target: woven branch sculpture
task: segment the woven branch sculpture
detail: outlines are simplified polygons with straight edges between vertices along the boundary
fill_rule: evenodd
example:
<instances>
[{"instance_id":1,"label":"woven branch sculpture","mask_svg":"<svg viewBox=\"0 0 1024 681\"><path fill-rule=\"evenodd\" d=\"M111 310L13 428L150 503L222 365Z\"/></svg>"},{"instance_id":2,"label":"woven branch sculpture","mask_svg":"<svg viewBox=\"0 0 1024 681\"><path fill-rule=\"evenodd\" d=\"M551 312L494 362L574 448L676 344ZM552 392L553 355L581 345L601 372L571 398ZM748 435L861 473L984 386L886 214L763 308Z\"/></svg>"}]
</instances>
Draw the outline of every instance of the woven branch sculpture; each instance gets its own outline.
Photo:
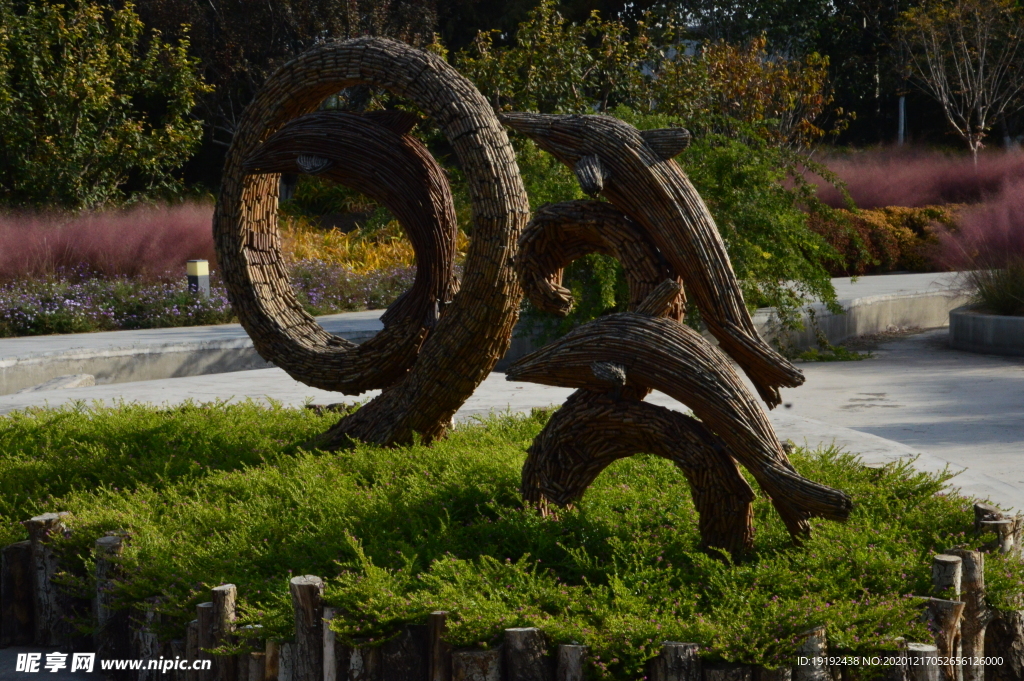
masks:
<instances>
[{"instance_id":1,"label":"woven branch sculpture","mask_svg":"<svg viewBox=\"0 0 1024 681\"><path fill-rule=\"evenodd\" d=\"M381 444L408 443L417 432L428 441L444 434L456 410L483 380L507 349L522 293L511 264L519 234L528 219L528 202L507 135L482 94L439 56L378 37L317 45L274 73L244 113L228 153L214 221L215 246L232 305L260 355L304 383L352 391L371 381L381 383L397 374L381 395L335 425L318 443L326 447L340 446L351 438ZM465 261L461 289L431 328L431 295L440 305L454 290L446 273L449 206L434 203L445 200L441 181L430 188L404 187L391 206L401 211L418 196L429 196L429 204L407 206L409 212L423 211L433 217L418 226L409 217L402 223L414 239L424 237L416 256L433 251L437 259L418 265L427 269L391 316L393 323L372 342L381 347L355 350L347 342L326 332L302 307L291 288L282 257L277 223L278 175L274 172L248 172L273 160L273 149L290 135L302 137L304 121L285 131L290 120L316 111L325 97L356 84L380 87L409 100L434 121L450 141L467 178L473 206L474 236ZM325 148L294 156L299 171L331 172L331 164L350 182L359 162L385 168L384 159L337 159ZM392 160L412 175L431 172L430 165L408 141L401 141ZM378 147L386 133L378 130L359 154ZM379 372L365 359L385 356L390 364ZM405 363L414 347L419 351L410 366ZM263 161L259 145L269 142ZM350 376L354 366L366 375ZM270 140L280 129L282 138Z\"/></svg>"},{"instance_id":2,"label":"woven branch sculpture","mask_svg":"<svg viewBox=\"0 0 1024 681\"><path fill-rule=\"evenodd\" d=\"M844 494L800 477L791 467L763 411L747 392L725 355L681 323L685 302L681 282L685 282L711 331L746 372L770 407L779 402L778 387L800 385L803 375L757 337L716 227L692 185L671 158L686 144L689 134L677 129L643 132L608 117L507 114L504 121L574 168L583 188L612 202L584 201L542 208L520 240L529 209L512 149L497 117L475 87L437 56L385 39L365 38L316 46L277 71L245 112L228 154L214 222L215 243L231 302L260 354L306 384L352 394L383 387L382 394L337 423L317 444L337 448L352 439L390 445L443 436L457 410L507 349L522 294L520 280L539 308L566 315L573 301L560 282L565 265L590 252L609 254L623 263L630 286L630 312L599 319L517 362L508 377L579 388L533 443L523 473L523 497L541 506L571 504L612 460L647 451L675 461L692 486L704 543L736 552L750 546L752 490L738 470L737 460L753 473L794 535L806 533L808 517L846 518L851 504ZM382 316L385 327L374 339L358 346L328 333L302 308L289 285L276 224L278 176L283 172L321 175L375 197L395 214L413 244L417 261L416 281ZM468 179L475 225L460 287L454 276L456 223L446 176L423 146L407 134L419 118L398 112L355 114L316 111L324 97L356 84L381 87L409 100L434 120L450 142ZM689 404L701 421L642 402L653 388Z\"/></svg>"},{"instance_id":3,"label":"woven branch sculpture","mask_svg":"<svg viewBox=\"0 0 1024 681\"><path fill-rule=\"evenodd\" d=\"M555 414L532 445L522 474L522 497L544 508L550 503L563 506L578 500L600 471L616 459L643 451L672 459L687 475L700 517L702 543L736 553L750 547L752 539L751 491L736 469L736 458L751 471L795 538L807 534L810 516L845 520L852 505L845 494L803 478L794 471L761 407L752 399L724 354L681 323L684 302L679 280L694 289L696 305L725 350L744 368L770 407L779 403L779 386L801 384L803 375L762 341L754 329L713 219L673 157L685 147L690 135L681 128L641 132L609 117L505 114L502 121L524 133L575 170L581 185L590 194L605 194L613 204L587 201L550 205L537 213L522 235L516 265L526 293L537 308L565 316L572 308L571 293L560 284L565 265L589 253L604 253L620 260L630 286L630 312L604 317L517 361L507 372L508 379L579 388ZM641 401L655 388L690 406L701 422Z\"/></svg>"}]
</instances>

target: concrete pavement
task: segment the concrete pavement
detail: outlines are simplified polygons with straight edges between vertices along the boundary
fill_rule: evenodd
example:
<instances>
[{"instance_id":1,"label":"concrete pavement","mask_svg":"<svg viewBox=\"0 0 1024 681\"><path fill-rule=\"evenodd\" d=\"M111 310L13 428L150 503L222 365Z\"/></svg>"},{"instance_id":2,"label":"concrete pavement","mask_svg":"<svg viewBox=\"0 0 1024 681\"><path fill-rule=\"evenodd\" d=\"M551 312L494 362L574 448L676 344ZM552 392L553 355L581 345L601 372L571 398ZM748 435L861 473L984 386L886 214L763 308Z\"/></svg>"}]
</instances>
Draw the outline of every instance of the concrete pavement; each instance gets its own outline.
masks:
<instances>
[{"instance_id":1,"label":"concrete pavement","mask_svg":"<svg viewBox=\"0 0 1024 681\"><path fill-rule=\"evenodd\" d=\"M803 387L783 391L784 405L769 414L780 437L813 447L833 443L863 455L867 464L877 465L902 457L920 455L919 468L939 471L946 465L969 469L954 482L970 494L989 498L1003 505L1024 509L1024 396L1024 358L1005 358L954 351L945 344L946 328L877 343L872 358L855 362L805 362L800 365L808 380ZM189 399L197 401L271 399L296 407L308 403L356 402L356 398L314 389L295 381L277 368L0 396L0 414L31 406L57 406L75 402L112 404L122 400L175 405ZM519 412L563 402L571 390L503 380L503 373L493 372L455 415L458 422L497 411ZM687 408L662 394L654 392L649 401L682 411ZM364 401L377 393L372 391L357 398Z\"/></svg>"}]
</instances>

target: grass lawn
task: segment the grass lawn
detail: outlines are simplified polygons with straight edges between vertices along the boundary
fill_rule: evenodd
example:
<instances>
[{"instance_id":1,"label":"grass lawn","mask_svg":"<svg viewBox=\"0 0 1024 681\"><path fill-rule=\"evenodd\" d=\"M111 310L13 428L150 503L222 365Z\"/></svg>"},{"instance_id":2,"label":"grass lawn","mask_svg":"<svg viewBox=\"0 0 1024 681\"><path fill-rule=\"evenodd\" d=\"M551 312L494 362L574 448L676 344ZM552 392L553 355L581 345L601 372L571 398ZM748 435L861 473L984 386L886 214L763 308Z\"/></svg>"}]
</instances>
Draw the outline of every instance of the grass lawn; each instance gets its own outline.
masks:
<instances>
[{"instance_id":1,"label":"grass lawn","mask_svg":"<svg viewBox=\"0 0 1024 681\"><path fill-rule=\"evenodd\" d=\"M168 411L135 406L24 412L0 418L0 518L4 544L25 537L18 522L43 511L70 510L69 533L59 544L68 584L88 595L93 540L111 530L127 534L121 597L131 600L160 595L164 637L179 637L212 585L236 583L245 623L260 623L271 636L287 637L291 626L287 582L295 574L315 574L327 579L326 601L342 611L335 628L342 638L383 641L405 623L422 622L430 610L449 610L450 642L466 646L493 646L507 626L541 626L555 643L575 641L589 645L599 678L633 679L664 640L696 641L709 659L779 666L791 660L796 634L824 623L834 651L866 652L892 647L892 639L930 640L911 595L929 593L931 554L977 540L965 536L971 525L970 501L955 494L938 494L943 480L898 464L875 470L859 466L854 456L833 450L795 452L793 462L804 475L849 492L856 506L848 523L816 522L811 540L794 548L766 498L755 501L756 549L738 563L700 550L696 516L684 476L667 461L642 455L618 462L601 475L578 507L546 519L522 505L517 489L525 451L546 420L546 411L523 417L499 416L458 428L451 437L430 447L386 448L363 446L336 454L302 450L301 443L327 428L339 415L245 404L186 406ZM986 560L990 600L997 606L1022 590L1021 568L992 555Z\"/></svg>"}]
</instances>

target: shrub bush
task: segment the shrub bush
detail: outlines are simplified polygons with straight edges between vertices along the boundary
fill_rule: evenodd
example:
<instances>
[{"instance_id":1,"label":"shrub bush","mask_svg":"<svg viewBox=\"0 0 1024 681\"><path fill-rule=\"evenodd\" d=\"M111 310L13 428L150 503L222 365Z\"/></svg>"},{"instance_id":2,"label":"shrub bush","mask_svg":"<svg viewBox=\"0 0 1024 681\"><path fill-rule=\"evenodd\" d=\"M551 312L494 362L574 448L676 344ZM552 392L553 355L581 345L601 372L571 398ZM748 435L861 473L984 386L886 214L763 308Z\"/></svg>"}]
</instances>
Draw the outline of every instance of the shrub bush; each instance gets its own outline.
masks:
<instances>
[{"instance_id":1,"label":"shrub bush","mask_svg":"<svg viewBox=\"0 0 1024 681\"><path fill-rule=\"evenodd\" d=\"M936 251L935 260L945 268L959 270L1000 268L1012 261L1024 258L1024 178L1012 181L1007 181L999 195L984 203L964 209L956 226L939 232L940 247Z\"/></svg>"},{"instance_id":2,"label":"shrub bush","mask_svg":"<svg viewBox=\"0 0 1024 681\"><path fill-rule=\"evenodd\" d=\"M108 3L89 0L63 4L42 0L0 0L0 138L0 204L10 207L80 209L180 192L181 186L174 173L197 148L201 135L201 123L190 115L198 95L206 91L194 60L188 56L188 38L171 45L155 32L147 36L131 2L118 9Z\"/></svg>"},{"instance_id":3,"label":"shrub bush","mask_svg":"<svg viewBox=\"0 0 1024 681\"><path fill-rule=\"evenodd\" d=\"M935 261L935 251L939 242L939 234L956 228L959 206L929 206L917 209L893 206L880 209L854 211L838 209L830 214L817 214L810 217L810 229L823 237L841 256L840 260L830 262L828 268L831 276L854 276L895 271L931 271L944 268Z\"/></svg>"},{"instance_id":4,"label":"shrub bush","mask_svg":"<svg viewBox=\"0 0 1024 681\"><path fill-rule=\"evenodd\" d=\"M238 584L242 623L261 623L267 636L288 636L290 612L287 581L290 574L317 574L327 579L327 602L340 609L333 626L343 639L361 638L375 645L435 608L449 610L449 638L454 645L491 646L506 626L540 626L558 643L576 640L590 647L598 678L634 679L664 639L697 641L708 659L779 666L794 654L796 634L826 624L834 652L874 651L895 645L894 637L929 640L918 605L907 595L930 590L930 554L964 543L971 521L969 501L952 491L937 495L947 477L915 472L906 462L870 470L838 451L796 452L792 462L802 474L841 488L855 499L848 523L814 522L814 536L796 548L764 496L755 500L755 550L739 562L700 550L695 512L684 477L670 462L642 455L621 461L602 473L577 507L545 518L523 505L517 490L525 451L548 417L543 411L524 418L498 417L458 427L451 437L430 447L384 448L361 445L342 453L305 452L295 447L334 419L303 410L220 404L160 410L128 405L119 408L40 410L0 418L0 510L7 543L25 535L18 521L42 511L68 510L70 531L59 547L66 583L87 593L95 537L122 530L129 538L122 560L125 579L115 592L121 604L159 594L164 637L179 636L212 585L227 582ZM1021 566L992 559L988 569L1000 572L987 595L994 604L1021 591Z\"/></svg>"}]
</instances>

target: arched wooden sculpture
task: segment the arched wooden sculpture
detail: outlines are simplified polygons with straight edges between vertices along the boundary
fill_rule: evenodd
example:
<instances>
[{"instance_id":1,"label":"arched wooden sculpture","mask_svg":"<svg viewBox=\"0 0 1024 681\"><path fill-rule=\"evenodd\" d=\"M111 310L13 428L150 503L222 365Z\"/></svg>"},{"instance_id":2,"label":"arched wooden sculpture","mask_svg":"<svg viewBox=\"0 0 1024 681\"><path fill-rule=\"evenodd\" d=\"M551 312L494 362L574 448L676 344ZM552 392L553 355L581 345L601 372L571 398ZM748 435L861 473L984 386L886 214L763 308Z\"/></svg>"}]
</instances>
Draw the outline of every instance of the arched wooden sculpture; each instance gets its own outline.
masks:
<instances>
[{"instance_id":1,"label":"arched wooden sculpture","mask_svg":"<svg viewBox=\"0 0 1024 681\"><path fill-rule=\"evenodd\" d=\"M451 301L458 287L454 272L457 224L449 185L445 174L424 146L407 134L419 119L410 113L388 111L363 114L324 112L309 114L290 121L259 146L242 166L251 173L301 173L325 177L366 194L389 208L403 227L415 250L417 270L413 285L380 317L386 328L361 346L341 338L316 373L305 372L294 356L277 357L274 362L301 381L318 388L352 394L391 386L410 369L429 330L435 327L442 309Z\"/></svg>"},{"instance_id":2,"label":"arched wooden sculpture","mask_svg":"<svg viewBox=\"0 0 1024 681\"><path fill-rule=\"evenodd\" d=\"M461 289L426 338L408 372L354 414L343 419L321 439L321 446L338 446L350 437L379 444L406 443L418 432L427 440L443 435L453 415L507 349L522 293L511 265L517 238L528 217L527 199L506 134L485 99L473 85L438 56L381 38L361 38L316 46L276 71L245 111L228 153L214 221L215 244L232 305L259 353L302 382L345 385L351 348L318 325L295 298L281 254L277 221L278 175L271 173L251 174L244 164L257 158L259 145L294 118L314 112L327 96L354 85L381 87L408 99L434 120L448 138L466 174L473 205L474 237L465 261ZM417 336L427 334L422 321L414 317L408 324L397 320L387 329L405 329L414 339L387 341L415 344ZM318 162L311 159L307 168L315 170Z\"/></svg>"},{"instance_id":3,"label":"arched wooden sculpture","mask_svg":"<svg viewBox=\"0 0 1024 681\"><path fill-rule=\"evenodd\" d=\"M725 350L744 367L771 407L779 401L778 386L802 383L800 372L764 344L753 327L716 227L682 170L671 160L690 138L684 129L640 132L608 117L508 114L502 119L575 168L581 185L590 193L608 193L615 206L594 202L571 202L542 208L524 231L516 264L524 289L536 308L564 315L573 307L570 293L561 285L562 269L575 259L594 251L619 258L630 286L630 312L600 318L516 362L507 372L508 379L579 388L555 414L530 448L520 488L525 499L540 505L573 503L609 463L642 451L671 459L686 473L700 517L702 543L734 552L750 547L753 534L750 489L736 468L735 457L754 474L794 536L806 535L810 516L844 520L852 506L847 495L803 478L794 471L761 407L751 398L724 354L681 323L683 300L679 278L696 289L695 302ZM641 401L653 387L690 406L701 421ZM615 171L600 160L606 155L616 160Z\"/></svg>"},{"instance_id":4,"label":"arched wooden sculpture","mask_svg":"<svg viewBox=\"0 0 1024 681\"><path fill-rule=\"evenodd\" d=\"M796 387L804 382L801 372L760 338L749 315L723 243L713 219L693 185L672 158L689 143L689 133L682 129L667 129L642 132L610 116L503 113L501 121L525 135L575 171L583 190L592 195L600 194L642 226L651 241L683 280L705 323L729 355L742 367L770 408L780 404L779 387Z\"/></svg>"}]
</instances>

